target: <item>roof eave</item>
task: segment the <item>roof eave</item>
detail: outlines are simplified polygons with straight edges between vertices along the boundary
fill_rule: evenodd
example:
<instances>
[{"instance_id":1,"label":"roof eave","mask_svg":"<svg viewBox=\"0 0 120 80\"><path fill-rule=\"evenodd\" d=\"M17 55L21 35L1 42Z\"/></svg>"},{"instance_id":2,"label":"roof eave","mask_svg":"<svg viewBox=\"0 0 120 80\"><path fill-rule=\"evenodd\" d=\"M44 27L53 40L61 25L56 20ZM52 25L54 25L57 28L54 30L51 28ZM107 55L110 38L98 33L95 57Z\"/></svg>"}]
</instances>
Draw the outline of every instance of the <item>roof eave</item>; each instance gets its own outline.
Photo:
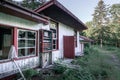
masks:
<instances>
[{"instance_id":1,"label":"roof eave","mask_svg":"<svg viewBox=\"0 0 120 80\"><path fill-rule=\"evenodd\" d=\"M76 21L82 25L82 29L78 29L81 31L82 30L88 29L86 25L80 20L75 16L67 9L57 1L56 0L52 0L50 1L36 9L34 11L39 13L40 12L53 5L55 5L59 8L61 9L66 13L76 20ZM81 28L81 27L80 26L80 28Z\"/></svg>"},{"instance_id":2,"label":"roof eave","mask_svg":"<svg viewBox=\"0 0 120 80\"><path fill-rule=\"evenodd\" d=\"M40 22L45 24L48 24L48 20L50 19L48 17L41 16L41 15L34 12L25 8L22 7L18 5L14 4L8 1L2 0L0 1L1 10L0 10L2 12L3 11L3 12L6 12L6 13L9 14L9 13L7 13L8 12L3 9L2 8L5 8L9 10L13 10L11 11L11 15L14 15L18 17L20 17L20 16L18 16L17 14L14 14L16 12L16 13L20 13L21 15L24 15L30 17L32 21L32 17L34 19L35 22ZM24 17L22 17L23 19ZM13 12L12 11L13 11ZM12 14L13 13L13 14ZM36 20L35 20L36 19Z\"/></svg>"}]
</instances>

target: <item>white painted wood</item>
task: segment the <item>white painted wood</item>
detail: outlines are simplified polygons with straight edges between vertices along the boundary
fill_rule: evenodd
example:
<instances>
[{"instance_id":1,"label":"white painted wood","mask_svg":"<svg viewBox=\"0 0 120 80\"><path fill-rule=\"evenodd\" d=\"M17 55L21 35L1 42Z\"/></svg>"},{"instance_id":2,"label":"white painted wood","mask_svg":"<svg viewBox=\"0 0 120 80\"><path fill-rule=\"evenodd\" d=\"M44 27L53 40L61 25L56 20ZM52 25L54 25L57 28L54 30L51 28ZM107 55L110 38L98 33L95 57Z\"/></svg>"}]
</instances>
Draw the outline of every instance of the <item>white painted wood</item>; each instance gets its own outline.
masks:
<instances>
[{"instance_id":1,"label":"white painted wood","mask_svg":"<svg viewBox=\"0 0 120 80\"><path fill-rule=\"evenodd\" d=\"M50 30L50 29L49 25L43 25L42 23L38 23L27 20L13 16L6 14L0 12L0 24L10 25L12 26L16 26L21 28L25 28L34 30L45 29ZM59 58L63 58L64 57L63 54L63 36L74 36L74 28L72 28L68 26L61 23L59 23L59 32L58 30L59 34L59 49L54 51L52 51L52 60L53 62L59 59ZM38 56L34 57L28 58L27 59L17 60L16 62L20 67L22 69L33 68L39 66L39 60L40 60ZM12 61L8 61L10 62L2 63L0 63L0 74L1 74L12 71L16 72L17 70L16 66L14 65ZM77 31L77 47L75 49L75 56L76 54L76 53L81 52L80 47L81 47L79 41L79 31ZM44 57L43 62L44 63L45 63L45 59L47 59L48 62L48 54L46 58ZM44 54L42 55L44 56ZM39 45L38 46L39 48ZM1 62L1 59L0 61Z\"/></svg>"}]
</instances>

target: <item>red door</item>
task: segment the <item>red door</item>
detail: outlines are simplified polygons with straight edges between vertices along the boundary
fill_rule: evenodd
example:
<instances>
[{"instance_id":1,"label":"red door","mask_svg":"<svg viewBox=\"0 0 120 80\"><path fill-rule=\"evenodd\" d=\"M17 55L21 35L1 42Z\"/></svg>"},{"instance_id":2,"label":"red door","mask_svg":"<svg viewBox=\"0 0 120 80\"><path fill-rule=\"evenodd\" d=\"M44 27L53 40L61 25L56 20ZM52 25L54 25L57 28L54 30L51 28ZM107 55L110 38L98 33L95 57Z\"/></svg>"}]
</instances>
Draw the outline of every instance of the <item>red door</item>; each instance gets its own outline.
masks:
<instances>
[{"instance_id":1,"label":"red door","mask_svg":"<svg viewBox=\"0 0 120 80\"><path fill-rule=\"evenodd\" d=\"M75 53L74 42L74 36L64 36L63 41L63 48L64 52L63 50L64 56L65 58L69 58L73 59L75 57Z\"/></svg>"}]
</instances>

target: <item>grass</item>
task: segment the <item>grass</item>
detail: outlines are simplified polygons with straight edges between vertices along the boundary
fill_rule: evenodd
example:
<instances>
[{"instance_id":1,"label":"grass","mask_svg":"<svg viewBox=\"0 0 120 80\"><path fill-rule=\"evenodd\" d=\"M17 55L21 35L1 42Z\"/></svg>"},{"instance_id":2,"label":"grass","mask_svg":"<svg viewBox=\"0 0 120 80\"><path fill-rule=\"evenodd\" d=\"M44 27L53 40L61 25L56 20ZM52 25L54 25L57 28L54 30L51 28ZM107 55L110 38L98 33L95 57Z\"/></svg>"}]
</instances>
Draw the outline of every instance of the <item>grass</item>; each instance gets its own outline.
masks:
<instances>
[{"instance_id":1,"label":"grass","mask_svg":"<svg viewBox=\"0 0 120 80\"><path fill-rule=\"evenodd\" d=\"M92 47L94 46L90 47L92 48L86 48L90 50L89 51L85 56L81 58L77 58L77 59L73 61L73 64L79 65L87 70L88 70L88 71L94 78L94 80L120 80L120 76L119 78L120 73L120 69L119 68L115 68L118 67L120 67L120 66L117 65L117 66L116 65L116 64L120 64L119 62L120 54L119 50L118 48L105 46L106 47L101 48L97 46ZM87 51L88 50L84 51L87 52Z\"/></svg>"},{"instance_id":2,"label":"grass","mask_svg":"<svg viewBox=\"0 0 120 80\"><path fill-rule=\"evenodd\" d=\"M49 74L47 74L43 72L41 72L36 76L39 78L34 80L120 80L120 64L119 66L120 62L120 49L118 48L105 46L102 48L101 48L98 46L91 46L93 47L86 48L85 51L85 56L81 57L79 57L73 60L72 63L73 64L79 66L79 68L68 68L67 66L57 63L58 64L54 64L54 66L52 70L51 69L49 70L48 68L47 73ZM32 77L32 75L37 74L36 72L32 70L28 70L28 71L24 73L27 74L29 73ZM27 80L30 80L30 78L28 77L29 79ZM30 73L31 71L32 73L32 74Z\"/></svg>"},{"instance_id":3,"label":"grass","mask_svg":"<svg viewBox=\"0 0 120 80\"><path fill-rule=\"evenodd\" d=\"M50 77L46 80L120 80L120 70L119 68L120 66L115 64L120 64L119 60L120 56L120 50L118 48L105 46L102 48L101 48L98 46L93 46L89 48L86 48L85 51L85 56L83 57L76 58L72 63L72 64L77 65L81 66L79 67L81 68L66 68L65 72L64 72L58 76L56 77L57 76L52 77L48 76Z\"/></svg>"}]
</instances>

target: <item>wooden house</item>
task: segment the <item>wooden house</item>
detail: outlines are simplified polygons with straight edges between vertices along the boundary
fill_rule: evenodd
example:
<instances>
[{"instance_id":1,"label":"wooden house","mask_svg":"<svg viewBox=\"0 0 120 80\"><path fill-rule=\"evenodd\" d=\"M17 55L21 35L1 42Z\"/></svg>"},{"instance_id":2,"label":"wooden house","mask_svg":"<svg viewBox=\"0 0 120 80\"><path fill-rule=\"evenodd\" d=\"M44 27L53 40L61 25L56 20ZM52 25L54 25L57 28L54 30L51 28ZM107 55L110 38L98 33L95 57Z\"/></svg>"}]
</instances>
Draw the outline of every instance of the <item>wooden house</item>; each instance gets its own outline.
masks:
<instances>
[{"instance_id":1,"label":"wooden house","mask_svg":"<svg viewBox=\"0 0 120 80\"><path fill-rule=\"evenodd\" d=\"M58 1L54 0L48 2L44 4L44 5L33 11L27 9L20 6L4 0L1 0L0 3L0 51L0 79L4 77L9 76L18 72L17 68L16 67L8 56L10 52L11 46L15 46L15 53L16 57L14 58L16 62L20 67L23 70L31 68L42 67L44 68L46 66L53 63L55 61L62 58L74 58L76 54L76 53L80 52L79 36L79 32L88 28L75 16L61 4Z\"/></svg>"}]
</instances>

